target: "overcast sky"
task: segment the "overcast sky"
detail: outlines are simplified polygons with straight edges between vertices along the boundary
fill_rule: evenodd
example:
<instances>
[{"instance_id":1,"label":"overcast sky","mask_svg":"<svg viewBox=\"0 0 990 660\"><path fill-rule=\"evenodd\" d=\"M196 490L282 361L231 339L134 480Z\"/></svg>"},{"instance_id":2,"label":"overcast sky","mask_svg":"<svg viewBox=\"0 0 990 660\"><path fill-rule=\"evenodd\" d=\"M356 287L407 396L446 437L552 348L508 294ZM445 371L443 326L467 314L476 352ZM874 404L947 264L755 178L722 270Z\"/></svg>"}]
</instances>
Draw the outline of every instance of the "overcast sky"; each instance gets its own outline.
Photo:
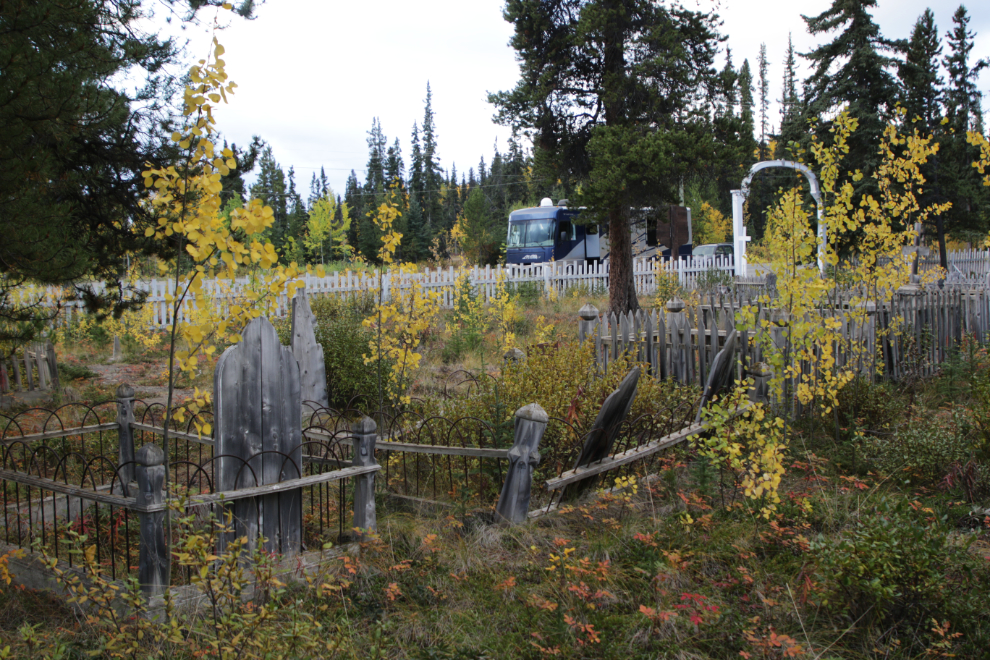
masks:
<instances>
[{"instance_id":1,"label":"overcast sky","mask_svg":"<svg viewBox=\"0 0 990 660\"><path fill-rule=\"evenodd\" d=\"M408 166L410 133L414 122L422 123L427 82L431 83L441 165L447 171L455 163L459 173L477 165L481 155L490 163L496 140L504 153L509 130L492 123L493 109L486 101L487 92L511 89L517 80L518 66L509 43L513 27L502 19L503 0L469 0L330 2L323 0L269 0L259 7L253 22L235 18L219 36L226 49L227 71L239 87L229 106L218 113L219 126L228 140L244 145L256 134L269 142L284 170L294 165L301 193L306 196L312 174L324 166L334 191L341 194L351 168L363 182L368 153L366 139L373 117L378 117L390 144L398 136ZM792 34L797 52L806 52L826 39L811 39L800 14L816 15L831 5L831 0L687 0L686 7L719 12L736 67L748 59L755 75L760 44L766 42L773 99L779 98L788 33ZM881 0L873 16L887 38L908 38L914 22L930 3L923 0ZM967 4L976 38L972 60L990 56L990 2L981 0ZM209 44L206 31L197 27L185 29L190 53L200 58ZM958 5L951 2L932 7L941 35L952 27L951 17ZM981 92L990 92L990 72L984 71L980 83ZM775 104L770 113L776 125L779 110ZM798 57L802 77L808 72Z\"/></svg>"}]
</instances>

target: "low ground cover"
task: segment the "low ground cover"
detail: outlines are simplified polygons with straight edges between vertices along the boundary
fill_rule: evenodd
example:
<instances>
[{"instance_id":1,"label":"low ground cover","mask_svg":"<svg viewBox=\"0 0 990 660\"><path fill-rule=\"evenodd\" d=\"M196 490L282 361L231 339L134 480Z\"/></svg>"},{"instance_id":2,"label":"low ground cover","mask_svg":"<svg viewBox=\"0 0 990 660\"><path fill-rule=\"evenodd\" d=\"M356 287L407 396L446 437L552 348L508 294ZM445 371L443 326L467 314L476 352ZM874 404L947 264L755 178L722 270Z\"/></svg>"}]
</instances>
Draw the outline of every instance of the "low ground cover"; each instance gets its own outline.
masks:
<instances>
[{"instance_id":1,"label":"low ground cover","mask_svg":"<svg viewBox=\"0 0 990 660\"><path fill-rule=\"evenodd\" d=\"M758 504L741 496L737 476L721 473L689 447L680 448L629 478L603 484L619 487L514 528L494 524L487 512L454 508L431 515L412 515L383 503L378 534L351 553L329 560L309 584L269 585L266 601L226 601L218 606L219 619L177 614L171 627L73 615L64 601L5 586L0 600L7 657L76 657L88 653L126 657L340 657L483 658L509 657L854 658L982 657L990 641L984 606L990 593L990 491L984 475L987 360L982 350L959 356L951 381L946 377L899 387L855 381L841 394L839 419L804 419L792 427L780 505L769 521L760 516ZM187 548L186 563L207 563ZM126 650L139 633L143 640Z\"/></svg>"}]
</instances>

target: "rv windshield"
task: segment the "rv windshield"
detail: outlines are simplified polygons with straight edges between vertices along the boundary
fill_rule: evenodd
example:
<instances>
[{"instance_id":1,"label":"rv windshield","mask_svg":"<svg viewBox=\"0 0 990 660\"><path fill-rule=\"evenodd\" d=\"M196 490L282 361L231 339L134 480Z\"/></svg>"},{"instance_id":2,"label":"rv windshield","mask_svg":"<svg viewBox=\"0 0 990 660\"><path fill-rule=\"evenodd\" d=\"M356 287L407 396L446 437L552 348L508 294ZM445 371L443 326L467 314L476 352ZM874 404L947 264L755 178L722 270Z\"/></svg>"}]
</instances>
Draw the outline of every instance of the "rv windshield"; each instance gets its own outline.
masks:
<instances>
[{"instance_id":1,"label":"rv windshield","mask_svg":"<svg viewBox=\"0 0 990 660\"><path fill-rule=\"evenodd\" d=\"M545 247L553 245L553 233L554 219L538 219L526 221L510 223L507 247Z\"/></svg>"}]
</instances>

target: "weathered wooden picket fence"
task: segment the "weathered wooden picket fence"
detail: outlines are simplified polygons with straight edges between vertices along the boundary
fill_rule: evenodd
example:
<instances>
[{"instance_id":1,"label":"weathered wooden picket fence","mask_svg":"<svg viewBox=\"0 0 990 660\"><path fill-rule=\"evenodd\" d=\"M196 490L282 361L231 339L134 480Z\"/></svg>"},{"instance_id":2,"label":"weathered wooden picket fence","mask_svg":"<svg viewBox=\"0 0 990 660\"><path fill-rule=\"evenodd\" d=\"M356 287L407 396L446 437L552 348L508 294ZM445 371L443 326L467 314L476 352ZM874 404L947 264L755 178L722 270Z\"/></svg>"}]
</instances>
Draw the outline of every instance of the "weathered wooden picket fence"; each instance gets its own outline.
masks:
<instances>
[{"instance_id":1,"label":"weathered wooden picket fence","mask_svg":"<svg viewBox=\"0 0 990 660\"><path fill-rule=\"evenodd\" d=\"M0 359L0 394L25 391L57 391L59 387L59 376L55 351L51 342L33 342L16 350L8 357Z\"/></svg>"},{"instance_id":2,"label":"weathered wooden picket fence","mask_svg":"<svg viewBox=\"0 0 990 660\"><path fill-rule=\"evenodd\" d=\"M990 274L990 250L984 249L966 249L962 250L952 251L947 252L948 277L957 276L968 279L984 278ZM940 267L940 257L937 250L933 250L928 256L919 258L919 270L923 272Z\"/></svg>"},{"instance_id":3,"label":"weathered wooden picket fence","mask_svg":"<svg viewBox=\"0 0 990 660\"><path fill-rule=\"evenodd\" d=\"M380 276L386 300L395 289L407 290L416 282L424 291L439 293L443 308L453 308L457 295L457 287L466 277L475 293L486 301L493 295L501 282L508 287L532 286L543 292L553 291L559 295L565 295L574 288L580 288L588 293L608 291L609 271L607 263L588 264L574 261L564 261L539 264L436 269L425 268L422 272L408 273L388 271ZM687 257L663 263L663 270L676 278L682 288L692 289L707 281L731 281L733 269L731 257ZM345 271L328 274L324 277L307 274L300 277L310 295L345 295L378 291L379 273L375 271ZM168 328L172 319L172 311L166 297L175 283L155 279L133 283L134 290L147 293L146 303L152 310L150 321L153 327ZM244 294L254 286L248 277L232 280L207 280L202 287L217 309L248 302ZM657 262L652 259L635 259L633 273L637 289L642 294L651 295L657 288ZM83 304L79 301L64 301L60 322L71 321L83 313ZM268 313L269 317L284 317L290 312L291 301L284 295L274 300ZM180 312L180 321L189 321L192 313L191 303L185 302ZM59 299L60 292L53 288L46 291L49 300Z\"/></svg>"},{"instance_id":4,"label":"weathered wooden picket fence","mask_svg":"<svg viewBox=\"0 0 990 660\"><path fill-rule=\"evenodd\" d=\"M817 309L817 316L837 319L840 329L835 349L838 368L845 368L854 362L856 370L869 377L899 380L911 376L932 376L961 346L965 336L983 344L990 334L990 290L984 287L924 287L907 285L879 304L868 302L865 310L850 313L851 294L840 295L838 303ZM636 360L648 364L650 372L657 378L672 378L681 383L703 385L714 359L737 322L737 315L746 305L755 309L758 321L757 328L738 332L741 356L739 376L746 365L763 362L764 347L771 344L779 350L789 349L788 318L776 308L745 299L740 295L724 296L712 295L701 298L701 303L690 307L675 298L662 310L642 310L624 315L600 315L595 307L587 306L580 311L579 340L594 341L597 362L605 369L621 355L630 355ZM806 374L811 365L801 365ZM769 321L769 330L761 329Z\"/></svg>"}]
</instances>

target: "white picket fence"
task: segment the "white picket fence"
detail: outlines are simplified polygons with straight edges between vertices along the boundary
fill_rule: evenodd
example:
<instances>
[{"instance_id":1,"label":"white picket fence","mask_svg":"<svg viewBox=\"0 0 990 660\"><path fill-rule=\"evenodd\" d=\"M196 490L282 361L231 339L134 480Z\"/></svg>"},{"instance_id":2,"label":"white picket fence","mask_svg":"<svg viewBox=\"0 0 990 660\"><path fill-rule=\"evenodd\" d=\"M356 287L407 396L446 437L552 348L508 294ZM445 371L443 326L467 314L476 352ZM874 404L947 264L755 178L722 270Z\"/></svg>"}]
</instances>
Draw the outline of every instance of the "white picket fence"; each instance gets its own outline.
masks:
<instances>
[{"instance_id":1,"label":"white picket fence","mask_svg":"<svg viewBox=\"0 0 990 660\"><path fill-rule=\"evenodd\" d=\"M459 279L466 274L475 293L487 301L495 292L500 280L511 288L530 283L544 293L552 290L558 295L565 295L574 288L582 288L589 293L608 291L609 271L607 264L586 264L582 262L563 261L538 264L476 267L470 268L425 269L415 273L385 272L383 279L386 299L394 288L407 289L416 281L424 290L440 293L442 307L451 308L456 298L456 286ZM733 266L731 256L689 257L663 263L663 269L676 277L682 288L695 289L700 280L728 280L732 278ZM344 295L378 290L379 275L377 271L342 271L319 277L307 274L299 278L311 296L325 294ZM171 325L171 305L165 296L175 284L162 279L133 282L134 288L147 293L146 304L152 307L151 325L161 328ZM246 303L245 290L252 286L248 277L235 280L207 281L203 287L217 307ZM657 264L655 259L636 259L632 265L636 289L641 294L650 295L657 290ZM69 322L83 313L82 302L68 301L64 303L60 322ZM275 300L269 315L277 318L290 314L291 302L283 295ZM190 320L190 302L185 302L180 312L180 321ZM56 299L57 290L48 291L50 301Z\"/></svg>"}]
</instances>

